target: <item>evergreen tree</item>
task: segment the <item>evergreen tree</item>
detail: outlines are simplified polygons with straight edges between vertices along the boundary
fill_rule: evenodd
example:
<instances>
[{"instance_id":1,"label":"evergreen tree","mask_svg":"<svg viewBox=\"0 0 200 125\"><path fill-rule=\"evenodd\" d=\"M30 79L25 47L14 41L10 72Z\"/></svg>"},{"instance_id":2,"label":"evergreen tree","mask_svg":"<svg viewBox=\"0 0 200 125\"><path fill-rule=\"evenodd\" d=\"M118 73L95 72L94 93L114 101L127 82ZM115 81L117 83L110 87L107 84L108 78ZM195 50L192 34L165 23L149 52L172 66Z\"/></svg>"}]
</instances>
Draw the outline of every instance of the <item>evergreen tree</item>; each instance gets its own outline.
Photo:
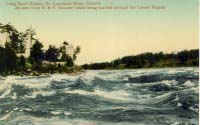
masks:
<instances>
[{"instance_id":1,"label":"evergreen tree","mask_svg":"<svg viewBox=\"0 0 200 125\"><path fill-rule=\"evenodd\" d=\"M54 46L50 45L48 49L45 53L45 58L47 61L54 62L58 61L59 55L60 55L59 50L60 49L58 49Z\"/></svg>"},{"instance_id":2,"label":"evergreen tree","mask_svg":"<svg viewBox=\"0 0 200 125\"><path fill-rule=\"evenodd\" d=\"M5 61L7 70L11 71L11 72L15 69L16 65L17 59L16 55L10 44L7 42L5 44L5 56L6 54Z\"/></svg>"},{"instance_id":3,"label":"evergreen tree","mask_svg":"<svg viewBox=\"0 0 200 125\"><path fill-rule=\"evenodd\" d=\"M19 66L25 67L26 63L26 60L24 56L22 54L20 57Z\"/></svg>"},{"instance_id":4,"label":"evergreen tree","mask_svg":"<svg viewBox=\"0 0 200 125\"><path fill-rule=\"evenodd\" d=\"M43 47L42 43L40 43L37 39L36 41L33 45L30 52L30 57L29 58L30 62L32 65L34 69L39 70L42 66L42 62L44 59Z\"/></svg>"}]
</instances>

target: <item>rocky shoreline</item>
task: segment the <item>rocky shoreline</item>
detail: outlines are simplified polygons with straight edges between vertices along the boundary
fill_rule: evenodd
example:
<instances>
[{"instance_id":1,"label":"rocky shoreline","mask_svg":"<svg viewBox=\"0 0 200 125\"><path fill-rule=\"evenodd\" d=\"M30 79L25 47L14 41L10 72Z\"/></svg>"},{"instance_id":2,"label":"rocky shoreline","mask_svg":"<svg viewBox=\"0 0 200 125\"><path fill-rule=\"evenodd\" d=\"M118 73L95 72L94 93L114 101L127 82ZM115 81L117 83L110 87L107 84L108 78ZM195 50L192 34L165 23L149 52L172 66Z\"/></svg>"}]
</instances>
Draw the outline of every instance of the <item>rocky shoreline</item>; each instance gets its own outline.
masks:
<instances>
[{"instance_id":1,"label":"rocky shoreline","mask_svg":"<svg viewBox=\"0 0 200 125\"><path fill-rule=\"evenodd\" d=\"M41 76L53 74L66 74L72 76L80 75L81 74L85 72L86 72L86 70L80 69L76 70L78 69L73 69L63 72L53 71L55 72L44 72L32 71L28 71L18 72L14 71L11 73L12 72L6 73L4 73L0 74L0 76L1 76L5 77L10 75L19 76Z\"/></svg>"}]
</instances>

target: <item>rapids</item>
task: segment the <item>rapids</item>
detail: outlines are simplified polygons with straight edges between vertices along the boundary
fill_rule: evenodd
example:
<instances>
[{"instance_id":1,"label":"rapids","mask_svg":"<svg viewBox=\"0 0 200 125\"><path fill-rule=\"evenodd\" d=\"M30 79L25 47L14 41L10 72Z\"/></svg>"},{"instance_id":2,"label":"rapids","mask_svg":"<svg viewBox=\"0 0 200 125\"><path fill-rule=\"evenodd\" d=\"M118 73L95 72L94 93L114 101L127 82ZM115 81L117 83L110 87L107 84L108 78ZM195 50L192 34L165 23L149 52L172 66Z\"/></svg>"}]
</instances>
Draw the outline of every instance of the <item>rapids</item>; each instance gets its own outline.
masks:
<instances>
[{"instance_id":1,"label":"rapids","mask_svg":"<svg viewBox=\"0 0 200 125\"><path fill-rule=\"evenodd\" d=\"M14 76L0 77L0 125L198 125L199 97L199 69L190 67L188 68L174 68L152 69L112 70L89 70L77 76L72 76L65 74L55 74L43 76Z\"/></svg>"}]
</instances>

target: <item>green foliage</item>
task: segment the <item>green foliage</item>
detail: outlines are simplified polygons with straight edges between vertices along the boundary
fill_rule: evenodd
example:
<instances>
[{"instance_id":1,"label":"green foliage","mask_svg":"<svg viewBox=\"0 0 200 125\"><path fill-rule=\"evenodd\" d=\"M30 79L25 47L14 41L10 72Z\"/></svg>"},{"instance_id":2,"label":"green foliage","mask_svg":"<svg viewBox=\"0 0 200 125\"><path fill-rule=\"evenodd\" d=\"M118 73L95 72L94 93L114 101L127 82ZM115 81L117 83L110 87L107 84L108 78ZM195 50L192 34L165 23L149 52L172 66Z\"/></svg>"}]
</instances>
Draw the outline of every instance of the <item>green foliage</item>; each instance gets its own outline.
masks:
<instances>
[{"instance_id":1,"label":"green foliage","mask_svg":"<svg viewBox=\"0 0 200 125\"><path fill-rule=\"evenodd\" d=\"M10 43L11 47L15 52L16 53L24 53L25 51L25 37L24 39L25 36L21 33L12 33L12 35L10 35Z\"/></svg>"},{"instance_id":2,"label":"green foliage","mask_svg":"<svg viewBox=\"0 0 200 125\"><path fill-rule=\"evenodd\" d=\"M11 72L15 69L16 65L17 59L16 55L10 44L7 42L5 44L5 56L6 54L5 61L7 70L11 71Z\"/></svg>"},{"instance_id":3,"label":"green foliage","mask_svg":"<svg viewBox=\"0 0 200 125\"><path fill-rule=\"evenodd\" d=\"M4 72L6 69L6 53L5 48L1 47L0 48L0 72Z\"/></svg>"},{"instance_id":4,"label":"green foliage","mask_svg":"<svg viewBox=\"0 0 200 125\"><path fill-rule=\"evenodd\" d=\"M80 46L77 46L75 50L74 51L73 56L73 60L74 62L77 58L78 53L79 54L81 49Z\"/></svg>"},{"instance_id":5,"label":"green foliage","mask_svg":"<svg viewBox=\"0 0 200 125\"><path fill-rule=\"evenodd\" d=\"M71 67L75 66L74 65L73 59L71 57L67 57L66 60L66 66Z\"/></svg>"},{"instance_id":6,"label":"green foliage","mask_svg":"<svg viewBox=\"0 0 200 125\"><path fill-rule=\"evenodd\" d=\"M10 24L4 24L6 25L1 24L0 27L0 33L2 33L6 35L6 40L5 47L1 47L0 50L0 63L1 65L0 70L1 74L3 72L12 73L14 70L19 69L20 65L18 65L19 61L18 63L17 57L17 53L23 53L25 50L25 35L22 33L18 32L18 30L16 30L14 26L9 23Z\"/></svg>"},{"instance_id":7,"label":"green foliage","mask_svg":"<svg viewBox=\"0 0 200 125\"><path fill-rule=\"evenodd\" d=\"M37 39L36 41L33 45L30 51L30 55L29 59L31 64L33 65L33 69L38 70L40 70L42 65L42 62L44 59L43 47L42 43L40 43Z\"/></svg>"},{"instance_id":8,"label":"green foliage","mask_svg":"<svg viewBox=\"0 0 200 125\"><path fill-rule=\"evenodd\" d=\"M31 28L31 27L24 32L26 33L22 33L17 30L14 26L9 23L4 25L0 23L0 33L7 36L6 37L6 43L4 47L0 45L0 74L7 74L7 75L11 74L16 73L20 75L29 73L33 74L44 73L67 72L69 72L73 71L74 65L74 63L77 58L77 56L80 52L80 47L78 46L74 49L73 45L72 45L65 41L62 45L61 47L57 48L55 46L51 45L49 47L46 51L43 51L43 44L33 37L36 35L35 29ZM30 49L30 55L27 59L22 55L26 52L24 51L30 47L26 48L26 40L29 40L31 44ZM32 45L33 41L35 43ZM19 57L16 56L18 55Z\"/></svg>"},{"instance_id":9,"label":"green foliage","mask_svg":"<svg viewBox=\"0 0 200 125\"><path fill-rule=\"evenodd\" d=\"M6 42L8 42L9 43L11 48L16 52L14 53L21 53L25 51L25 35L23 33L19 33L18 30L15 29L14 26L11 25L11 24L7 24L5 25L1 25L0 28L0 32L2 33L6 33Z\"/></svg>"},{"instance_id":10,"label":"green foliage","mask_svg":"<svg viewBox=\"0 0 200 125\"><path fill-rule=\"evenodd\" d=\"M122 59L117 59L111 62L96 63L90 64L85 64L81 66L85 69L113 69L132 68L142 68L161 67L170 67L189 66L199 66L199 49L194 49L196 50L189 50L191 51L186 50L178 52L177 54L173 53L169 54L163 54L162 52L156 53L145 53L133 56L127 56L120 58Z\"/></svg>"},{"instance_id":11,"label":"green foliage","mask_svg":"<svg viewBox=\"0 0 200 125\"><path fill-rule=\"evenodd\" d=\"M80 46L77 46L73 51L73 46L66 42L63 42L62 46L59 48L54 47L56 46L50 45L48 49L45 53L45 60L51 62L65 62L66 65L65 66L69 67L73 67L74 65L74 63L77 58L77 56L80 52ZM71 53L72 52L74 53Z\"/></svg>"},{"instance_id":12,"label":"green foliage","mask_svg":"<svg viewBox=\"0 0 200 125\"><path fill-rule=\"evenodd\" d=\"M59 51L60 50L55 47L56 46L51 46L51 44L48 49L45 53L45 60L52 62L54 62L58 61L59 55L60 55Z\"/></svg>"},{"instance_id":13,"label":"green foliage","mask_svg":"<svg viewBox=\"0 0 200 125\"><path fill-rule=\"evenodd\" d=\"M106 62L102 62L104 63L97 63L89 64L91 65L86 64L82 66L84 69L95 69L96 70L101 69L105 69L111 67L112 67L112 63Z\"/></svg>"},{"instance_id":14,"label":"green foliage","mask_svg":"<svg viewBox=\"0 0 200 125\"><path fill-rule=\"evenodd\" d=\"M18 66L24 67L25 69L26 65L26 60L24 56L22 55L21 55L18 62Z\"/></svg>"},{"instance_id":15,"label":"green foliage","mask_svg":"<svg viewBox=\"0 0 200 125\"><path fill-rule=\"evenodd\" d=\"M75 66L74 65L75 60L77 59L77 55L79 54L81 49L80 46L78 46L73 50L73 46L66 42L63 42L63 46L61 46L59 50L60 50L60 53L61 57L60 61L62 61L66 62L66 66L71 67ZM68 52L72 52L73 51L72 55L71 57L70 53L66 53Z\"/></svg>"}]
</instances>

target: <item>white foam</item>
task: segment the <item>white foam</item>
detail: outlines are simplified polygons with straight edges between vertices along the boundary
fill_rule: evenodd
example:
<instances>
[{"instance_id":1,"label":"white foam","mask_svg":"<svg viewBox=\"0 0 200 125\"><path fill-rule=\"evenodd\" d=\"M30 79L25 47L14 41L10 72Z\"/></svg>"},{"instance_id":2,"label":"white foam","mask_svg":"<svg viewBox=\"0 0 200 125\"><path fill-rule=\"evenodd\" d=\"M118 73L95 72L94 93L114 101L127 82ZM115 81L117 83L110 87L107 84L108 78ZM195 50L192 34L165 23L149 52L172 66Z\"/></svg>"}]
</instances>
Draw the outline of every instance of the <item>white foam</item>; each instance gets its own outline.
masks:
<instances>
[{"instance_id":1,"label":"white foam","mask_svg":"<svg viewBox=\"0 0 200 125\"><path fill-rule=\"evenodd\" d=\"M67 115L68 116L72 114L71 112L64 111L64 115Z\"/></svg>"},{"instance_id":2,"label":"white foam","mask_svg":"<svg viewBox=\"0 0 200 125\"><path fill-rule=\"evenodd\" d=\"M12 89L7 88L9 89L6 89L4 93L0 96L0 100L2 98L4 98L8 95L10 94L11 90Z\"/></svg>"},{"instance_id":3,"label":"white foam","mask_svg":"<svg viewBox=\"0 0 200 125\"><path fill-rule=\"evenodd\" d=\"M20 108L16 107L12 110L15 111L20 110L18 109Z\"/></svg>"},{"instance_id":4,"label":"white foam","mask_svg":"<svg viewBox=\"0 0 200 125\"><path fill-rule=\"evenodd\" d=\"M188 108L190 109L190 110L196 113L200 112L199 111L199 109L197 108L195 108L192 106Z\"/></svg>"},{"instance_id":5,"label":"white foam","mask_svg":"<svg viewBox=\"0 0 200 125\"><path fill-rule=\"evenodd\" d=\"M199 86L195 87L190 87L192 88L181 90L184 92L191 92L195 94L199 94Z\"/></svg>"},{"instance_id":6,"label":"white foam","mask_svg":"<svg viewBox=\"0 0 200 125\"><path fill-rule=\"evenodd\" d=\"M23 111L28 111L29 112L33 110L29 108L28 108L24 108Z\"/></svg>"},{"instance_id":7,"label":"white foam","mask_svg":"<svg viewBox=\"0 0 200 125\"><path fill-rule=\"evenodd\" d=\"M174 86L178 84L178 81L174 80L166 80L162 81L162 82L169 86Z\"/></svg>"},{"instance_id":8,"label":"white foam","mask_svg":"<svg viewBox=\"0 0 200 125\"><path fill-rule=\"evenodd\" d=\"M63 111L51 111L50 113L53 115L58 115L63 114L67 116L71 115L72 113L71 112Z\"/></svg>"},{"instance_id":9,"label":"white foam","mask_svg":"<svg viewBox=\"0 0 200 125\"><path fill-rule=\"evenodd\" d=\"M168 99L172 96L173 96L174 92L168 92L170 93L166 93L162 95L157 96L151 99L148 100L152 102L150 103L158 103L164 101Z\"/></svg>"},{"instance_id":10,"label":"white foam","mask_svg":"<svg viewBox=\"0 0 200 125\"><path fill-rule=\"evenodd\" d=\"M189 80L187 81L182 85L187 87L191 87L195 86L194 83L193 83Z\"/></svg>"},{"instance_id":11,"label":"white foam","mask_svg":"<svg viewBox=\"0 0 200 125\"><path fill-rule=\"evenodd\" d=\"M177 94L175 98L173 101L179 101L180 99L180 98Z\"/></svg>"},{"instance_id":12,"label":"white foam","mask_svg":"<svg viewBox=\"0 0 200 125\"><path fill-rule=\"evenodd\" d=\"M52 75L51 76L50 81L59 81L57 82L64 80L75 81L83 74L72 76L65 74L54 74Z\"/></svg>"},{"instance_id":13,"label":"white foam","mask_svg":"<svg viewBox=\"0 0 200 125\"><path fill-rule=\"evenodd\" d=\"M24 96L30 98L35 98L39 95L44 96L51 96L55 94L56 92L52 90L53 91L44 91L41 90L37 91L32 92L32 93L29 97L29 95Z\"/></svg>"},{"instance_id":14,"label":"white foam","mask_svg":"<svg viewBox=\"0 0 200 125\"><path fill-rule=\"evenodd\" d=\"M62 112L56 111L51 111L50 113L54 115L58 115L62 114Z\"/></svg>"},{"instance_id":15,"label":"white foam","mask_svg":"<svg viewBox=\"0 0 200 125\"><path fill-rule=\"evenodd\" d=\"M178 101L177 107L181 107L183 105L179 102Z\"/></svg>"},{"instance_id":16,"label":"white foam","mask_svg":"<svg viewBox=\"0 0 200 125\"><path fill-rule=\"evenodd\" d=\"M0 120L5 120L9 118L13 112L14 111L10 111L9 113L0 118Z\"/></svg>"},{"instance_id":17,"label":"white foam","mask_svg":"<svg viewBox=\"0 0 200 125\"><path fill-rule=\"evenodd\" d=\"M159 84L165 85L169 87L171 87L176 85L179 83L175 80L166 80L159 82L145 83L140 84L134 83L127 83L124 85L128 88L132 87L136 88L134 87L148 87L154 85L158 85L156 84L161 85Z\"/></svg>"},{"instance_id":18,"label":"white foam","mask_svg":"<svg viewBox=\"0 0 200 125\"><path fill-rule=\"evenodd\" d=\"M9 76L2 82L4 83L0 84L0 92L4 93L0 96L0 98L4 98L10 94L12 89L12 86L15 85L19 85L27 87L27 88L36 89L47 88L45 87L49 86L49 82L48 78L38 78L38 79L34 77L35 78L31 77L29 78L27 75L27 79L23 79L23 77L17 76ZM14 96L11 96L12 99L16 99L16 94L12 95Z\"/></svg>"},{"instance_id":19,"label":"white foam","mask_svg":"<svg viewBox=\"0 0 200 125\"><path fill-rule=\"evenodd\" d=\"M172 125L179 125L179 122L174 122L176 123L169 124Z\"/></svg>"},{"instance_id":20,"label":"white foam","mask_svg":"<svg viewBox=\"0 0 200 125\"><path fill-rule=\"evenodd\" d=\"M11 84L14 80L16 77L12 76L10 76L6 77L6 78L2 84L0 84L0 92L4 92L3 93L0 97L1 98L3 98L10 94L11 90Z\"/></svg>"},{"instance_id":21,"label":"white foam","mask_svg":"<svg viewBox=\"0 0 200 125\"><path fill-rule=\"evenodd\" d=\"M35 91L32 93L32 97L34 98L38 95L40 94L41 95L46 96L51 95L56 93L53 91L44 91L41 89L45 89L49 87L50 87L51 83L50 85L52 79L55 77L51 76L53 77L34 77L26 76L26 79L25 77L15 76L9 76L7 77L6 77L4 81L0 84L0 91L2 94L1 93L0 98L4 98L10 94L12 89L13 84L14 85L18 85L26 87L29 89L33 89ZM14 95L10 96L12 99L16 99L17 97L15 92ZM28 97L27 95L26 97Z\"/></svg>"},{"instance_id":22,"label":"white foam","mask_svg":"<svg viewBox=\"0 0 200 125\"><path fill-rule=\"evenodd\" d=\"M16 93L14 92L12 97L11 95L11 99L15 99L13 100L17 99Z\"/></svg>"},{"instance_id":23,"label":"white foam","mask_svg":"<svg viewBox=\"0 0 200 125\"><path fill-rule=\"evenodd\" d=\"M125 91L121 90L117 91L105 92L107 91L98 90L98 89L93 92L89 92L84 90L77 90L69 91L65 91L65 93L77 94L84 95L95 95L103 97L108 99L119 100L125 100L123 101L127 100L131 100L131 98L129 98L130 94Z\"/></svg>"}]
</instances>

